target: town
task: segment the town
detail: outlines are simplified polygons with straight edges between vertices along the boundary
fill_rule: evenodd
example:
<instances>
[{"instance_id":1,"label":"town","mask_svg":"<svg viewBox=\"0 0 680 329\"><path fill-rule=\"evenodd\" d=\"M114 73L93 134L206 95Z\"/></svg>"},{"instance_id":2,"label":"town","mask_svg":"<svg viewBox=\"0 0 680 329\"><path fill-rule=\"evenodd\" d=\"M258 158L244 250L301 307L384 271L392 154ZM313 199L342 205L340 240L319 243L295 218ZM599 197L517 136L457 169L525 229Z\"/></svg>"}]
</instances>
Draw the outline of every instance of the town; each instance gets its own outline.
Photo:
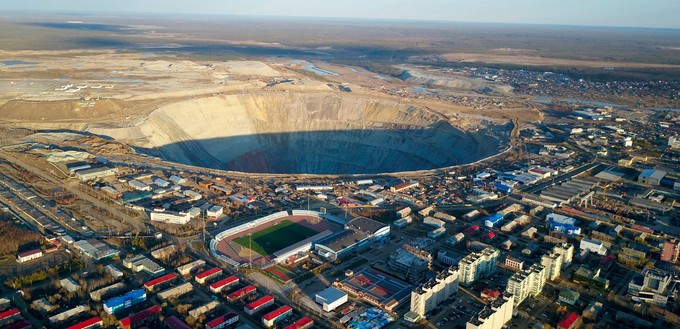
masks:
<instances>
[{"instance_id":1,"label":"town","mask_svg":"<svg viewBox=\"0 0 680 329\"><path fill-rule=\"evenodd\" d=\"M228 328L310 328L366 328L430 326L441 328L576 328L582 325L625 322L632 328L679 326L677 297L680 287L677 268L680 245L679 191L680 117L664 111L572 105L572 110L550 110L542 123L521 128L519 145L487 161L435 171L425 175L355 176L330 178L276 175L255 179L233 173L178 164L139 154L97 154L96 150L110 149L116 145L92 136L39 133L22 143L4 146L0 152L0 200L3 205L3 231L8 233L2 270L15 272L3 285L13 292L2 301L1 323L15 329L36 326L79 328L109 327Z\"/></svg>"}]
</instances>

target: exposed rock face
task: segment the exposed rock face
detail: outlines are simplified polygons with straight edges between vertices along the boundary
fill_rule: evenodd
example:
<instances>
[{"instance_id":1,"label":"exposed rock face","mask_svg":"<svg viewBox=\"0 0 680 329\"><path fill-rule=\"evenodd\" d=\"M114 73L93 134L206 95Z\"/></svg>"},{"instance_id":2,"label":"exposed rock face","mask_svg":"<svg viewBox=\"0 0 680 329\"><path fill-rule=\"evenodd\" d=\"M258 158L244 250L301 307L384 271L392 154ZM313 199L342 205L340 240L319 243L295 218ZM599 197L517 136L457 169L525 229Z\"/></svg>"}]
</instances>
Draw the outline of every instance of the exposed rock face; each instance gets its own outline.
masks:
<instances>
[{"instance_id":1,"label":"exposed rock face","mask_svg":"<svg viewBox=\"0 0 680 329\"><path fill-rule=\"evenodd\" d=\"M499 140L459 130L426 110L394 102L324 93L304 94L268 93L260 94L217 96L181 102L159 108L134 126L129 128L90 128L91 132L126 141L150 154L181 163L248 172L330 174L378 173L430 169L471 162L496 153Z\"/></svg>"}]
</instances>

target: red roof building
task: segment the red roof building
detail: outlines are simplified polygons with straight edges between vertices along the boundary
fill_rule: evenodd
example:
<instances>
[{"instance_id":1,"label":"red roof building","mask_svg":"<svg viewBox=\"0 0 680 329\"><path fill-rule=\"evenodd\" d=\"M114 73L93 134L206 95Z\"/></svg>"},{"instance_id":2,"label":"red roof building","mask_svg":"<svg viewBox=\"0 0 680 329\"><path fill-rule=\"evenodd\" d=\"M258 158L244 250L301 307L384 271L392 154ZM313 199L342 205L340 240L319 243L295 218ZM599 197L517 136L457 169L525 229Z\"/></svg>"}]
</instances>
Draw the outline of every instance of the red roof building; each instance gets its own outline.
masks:
<instances>
[{"instance_id":1,"label":"red roof building","mask_svg":"<svg viewBox=\"0 0 680 329\"><path fill-rule=\"evenodd\" d=\"M0 313L0 322L6 322L13 319L20 317L20 312L18 309L14 308Z\"/></svg>"},{"instance_id":2,"label":"red roof building","mask_svg":"<svg viewBox=\"0 0 680 329\"><path fill-rule=\"evenodd\" d=\"M203 272L196 275L195 277L196 281L200 284L205 284L206 281L212 278L221 274L222 274L222 269L220 268L213 268L211 269Z\"/></svg>"},{"instance_id":3,"label":"red roof building","mask_svg":"<svg viewBox=\"0 0 680 329\"><path fill-rule=\"evenodd\" d=\"M170 329L191 329L191 327L189 326L184 322L175 316L174 315L169 317L164 320L166 327Z\"/></svg>"},{"instance_id":4,"label":"red roof building","mask_svg":"<svg viewBox=\"0 0 680 329\"><path fill-rule=\"evenodd\" d=\"M210 291L214 293L218 293L232 285L236 284L240 281L239 280L236 276L230 276L230 277L220 280L214 283L210 284Z\"/></svg>"},{"instance_id":5,"label":"red roof building","mask_svg":"<svg viewBox=\"0 0 680 329\"><path fill-rule=\"evenodd\" d=\"M264 325L269 328L274 326L277 322L283 319L292 314L292 307L284 305L277 309L263 316L262 320Z\"/></svg>"},{"instance_id":6,"label":"red roof building","mask_svg":"<svg viewBox=\"0 0 680 329\"><path fill-rule=\"evenodd\" d=\"M97 317L93 317L91 318L86 320L69 327L66 329L85 329L98 328L102 326L103 322L101 318Z\"/></svg>"},{"instance_id":7,"label":"red roof building","mask_svg":"<svg viewBox=\"0 0 680 329\"><path fill-rule=\"evenodd\" d=\"M4 328L5 329L31 329L32 327L31 323L25 320L23 320L19 322Z\"/></svg>"},{"instance_id":8,"label":"red roof building","mask_svg":"<svg viewBox=\"0 0 680 329\"><path fill-rule=\"evenodd\" d=\"M246 295L252 293L256 291L255 287L251 285L250 285L231 293L227 296L228 301L233 302L240 299Z\"/></svg>"},{"instance_id":9,"label":"red roof building","mask_svg":"<svg viewBox=\"0 0 680 329\"><path fill-rule=\"evenodd\" d=\"M479 226L477 225L472 225L463 231L463 232L465 235L469 235L469 234L478 230L479 230Z\"/></svg>"},{"instance_id":10,"label":"red roof building","mask_svg":"<svg viewBox=\"0 0 680 329\"><path fill-rule=\"evenodd\" d=\"M130 329L139 328L157 319L162 308L158 305L153 306L140 312L134 314L129 317L120 320L120 327L124 329Z\"/></svg>"},{"instance_id":11,"label":"red roof building","mask_svg":"<svg viewBox=\"0 0 680 329\"><path fill-rule=\"evenodd\" d=\"M575 329L580 327L582 323L582 319L578 314L574 313L569 313L558 323L557 328L558 329Z\"/></svg>"},{"instance_id":12,"label":"red roof building","mask_svg":"<svg viewBox=\"0 0 680 329\"><path fill-rule=\"evenodd\" d=\"M484 289L481 293L481 298L485 300L487 303L493 301L498 298L501 294L501 292L497 290L488 289Z\"/></svg>"},{"instance_id":13,"label":"red roof building","mask_svg":"<svg viewBox=\"0 0 680 329\"><path fill-rule=\"evenodd\" d=\"M205 324L206 329L219 329L224 328L239 321L239 317L237 313L230 312L209 321Z\"/></svg>"},{"instance_id":14,"label":"red roof building","mask_svg":"<svg viewBox=\"0 0 680 329\"><path fill-rule=\"evenodd\" d=\"M492 231L486 234L487 235L482 236L482 239L486 240L490 240L496 237L496 233Z\"/></svg>"},{"instance_id":15,"label":"red roof building","mask_svg":"<svg viewBox=\"0 0 680 329\"><path fill-rule=\"evenodd\" d=\"M150 291L152 290L158 285L169 282L177 278L177 274L170 273L144 283L144 288Z\"/></svg>"},{"instance_id":16,"label":"red roof building","mask_svg":"<svg viewBox=\"0 0 680 329\"><path fill-rule=\"evenodd\" d=\"M251 315L262 309L266 308L268 306L273 305L274 301L274 297L270 296L271 295L267 295L265 296L260 298L244 306L244 310L247 314Z\"/></svg>"},{"instance_id":17,"label":"red roof building","mask_svg":"<svg viewBox=\"0 0 680 329\"><path fill-rule=\"evenodd\" d=\"M286 329L305 329L310 328L312 327L314 323L312 319L308 317L303 317L295 322L283 328Z\"/></svg>"}]
</instances>

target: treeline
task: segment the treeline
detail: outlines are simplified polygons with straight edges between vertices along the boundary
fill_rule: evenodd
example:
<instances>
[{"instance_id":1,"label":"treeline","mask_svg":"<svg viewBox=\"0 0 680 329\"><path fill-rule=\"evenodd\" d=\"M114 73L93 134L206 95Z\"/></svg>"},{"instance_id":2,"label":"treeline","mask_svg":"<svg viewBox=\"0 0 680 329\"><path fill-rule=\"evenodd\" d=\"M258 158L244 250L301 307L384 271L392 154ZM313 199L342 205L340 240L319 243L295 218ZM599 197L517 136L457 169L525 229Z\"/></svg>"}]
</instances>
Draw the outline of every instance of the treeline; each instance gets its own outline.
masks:
<instances>
[{"instance_id":1,"label":"treeline","mask_svg":"<svg viewBox=\"0 0 680 329\"><path fill-rule=\"evenodd\" d=\"M37 233L15 225L15 224L9 221L2 220L0 223L0 234L3 238L3 243L0 244L0 255L6 256L9 255L16 255L20 248L33 243L37 246L39 242L40 237Z\"/></svg>"}]
</instances>

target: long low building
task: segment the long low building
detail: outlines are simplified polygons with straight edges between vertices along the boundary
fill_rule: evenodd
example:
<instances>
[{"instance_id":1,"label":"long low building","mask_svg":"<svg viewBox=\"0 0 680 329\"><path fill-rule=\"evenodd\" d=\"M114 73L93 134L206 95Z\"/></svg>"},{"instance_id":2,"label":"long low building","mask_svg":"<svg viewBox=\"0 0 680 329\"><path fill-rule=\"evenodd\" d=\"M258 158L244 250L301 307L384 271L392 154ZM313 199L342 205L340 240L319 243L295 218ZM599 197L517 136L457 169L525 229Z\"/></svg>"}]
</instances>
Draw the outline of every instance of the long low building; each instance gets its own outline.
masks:
<instances>
[{"instance_id":1,"label":"long low building","mask_svg":"<svg viewBox=\"0 0 680 329\"><path fill-rule=\"evenodd\" d=\"M244 312L249 315L252 315L257 312L269 306L274 304L275 299L271 296L270 295L266 295L244 306Z\"/></svg>"},{"instance_id":2,"label":"long low building","mask_svg":"<svg viewBox=\"0 0 680 329\"><path fill-rule=\"evenodd\" d=\"M211 320L205 323L205 329L219 329L226 328L239 321L239 315L233 312L229 312Z\"/></svg>"},{"instance_id":3,"label":"long low building","mask_svg":"<svg viewBox=\"0 0 680 329\"><path fill-rule=\"evenodd\" d=\"M371 245L372 243L382 241L388 237L390 232L390 226L365 217L358 217L351 220L345 224L345 230L327 237L315 242L313 246L316 253L329 260L334 261L356 250L360 250Z\"/></svg>"},{"instance_id":4,"label":"long low building","mask_svg":"<svg viewBox=\"0 0 680 329\"><path fill-rule=\"evenodd\" d=\"M275 324L292 315L292 307L284 305L277 309L263 316L262 320L265 327L270 328L275 326Z\"/></svg>"},{"instance_id":5,"label":"long low building","mask_svg":"<svg viewBox=\"0 0 680 329\"><path fill-rule=\"evenodd\" d=\"M79 180L83 181L87 181L106 177L115 175L119 170L116 168L111 168L103 166L99 167L95 167L76 171L76 176Z\"/></svg>"},{"instance_id":6,"label":"long low building","mask_svg":"<svg viewBox=\"0 0 680 329\"><path fill-rule=\"evenodd\" d=\"M205 284L209 279L213 278L222 274L222 269L220 268L215 267L215 268L210 269L196 275L195 278L196 282L200 284Z\"/></svg>"},{"instance_id":7,"label":"long low building","mask_svg":"<svg viewBox=\"0 0 680 329\"><path fill-rule=\"evenodd\" d=\"M177 267L177 271L182 275L187 275L191 274L191 272L205 265L205 261L201 259L194 261L184 265Z\"/></svg>"},{"instance_id":8,"label":"long low building","mask_svg":"<svg viewBox=\"0 0 680 329\"><path fill-rule=\"evenodd\" d=\"M190 282L186 282L182 284L165 290L158 293L157 296L160 300L166 300L171 298L175 298L187 293L193 290L193 286Z\"/></svg>"},{"instance_id":9,"label":"long low building","mask_svg":"<svg viewBox=\"0 0 680 329\"><path fill-rule=\"evenodd\" d=\"M250 285L245 287L231 293L227 296L227 300L232 303L240 299L249 294L253 293L257 290L254 286Z\"/></svg>"},{"instance_id":10,"label":"long low building","mask_svg":"<svg viewBox=\"0 0 680 329\"><path fill-rule=\"evenodd\" d=\"M218 293L231 286L239 283L239 278L235 276L230 276L230 277L220 280L214 283L210 284L210 291L213 293Z\"/></svg>"},{"instance_id":11,"label":"long low building","mask_svg":"<svg viewBox=\"0 0 680 329\"><path fill-rule=\"evenodd\" d=\"M110 299L104 302L104 308L105 312L109 314L113 314L118 311L125 309L142 302L146 300L146 292L141 289L137 289L129 292L123 295L116 297Z\"/></svg>"}]
</instances>

